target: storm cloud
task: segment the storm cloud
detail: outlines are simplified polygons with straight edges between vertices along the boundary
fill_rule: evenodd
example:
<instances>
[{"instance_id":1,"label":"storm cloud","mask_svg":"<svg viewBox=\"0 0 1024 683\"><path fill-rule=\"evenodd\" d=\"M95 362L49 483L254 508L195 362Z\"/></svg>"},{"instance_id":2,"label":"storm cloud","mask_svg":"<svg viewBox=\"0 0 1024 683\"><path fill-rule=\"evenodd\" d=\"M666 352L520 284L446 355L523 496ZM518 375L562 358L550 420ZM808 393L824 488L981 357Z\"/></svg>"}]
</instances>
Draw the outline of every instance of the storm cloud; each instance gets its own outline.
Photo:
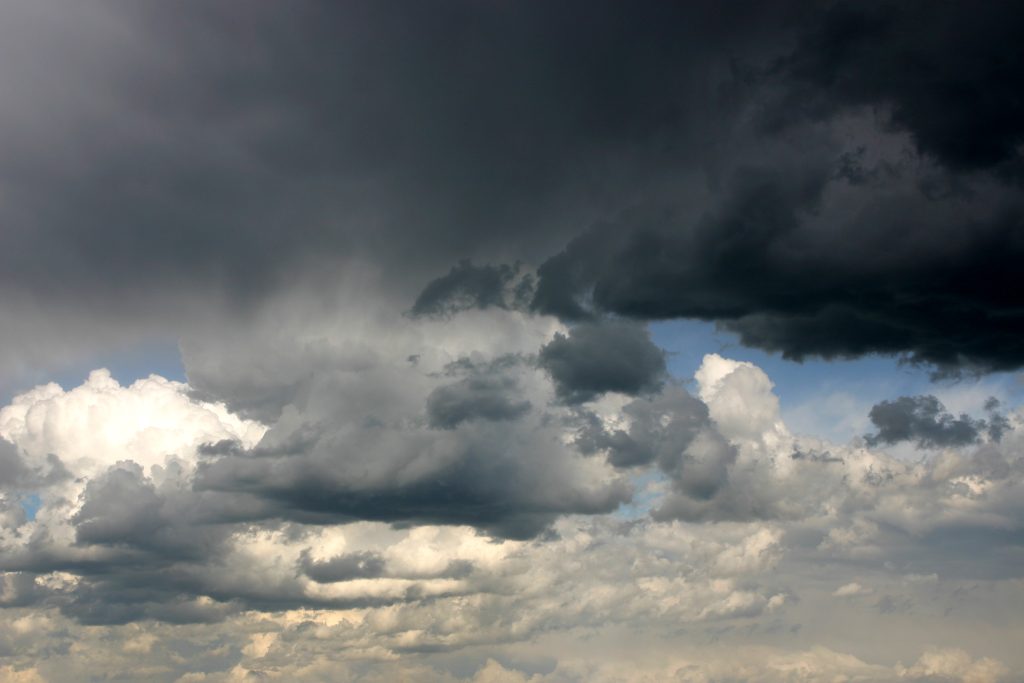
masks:
<instances>
[{"instance_id":1,"label":"storm cloud","mask_svg":"<svg viewBox=\"0 0 1024 683\"><path fill-rule=\"evenodd\" d=\"M1017 368L1024 360L1015 341L1022 329L1014 274L1021 259L1022 198L1017 177L1021 128L1015 112L1021 60L1000 37L1019 26L1020 12L996 2L976 12L952 2L919 13L911 5L835 3L819 15L807 17L795 50L747 76L750 115L760 122L744 156L723 160L715 199L696 210L665 202L629 210L594 225L541 265L534 309L573 320L608 312L644 320L691 318L714 321L745 343L795 359L849 357L873 353L898 354L947 374L966 369L986 371ZM804 135L806 143L777 151L769 164L764 156L770 145Z\"/></svg>"},{"instance_id":2,"label":"storm cloud","mask_svg":"<svg viewBox=\"0 0 1024 683\"><path fill-rule=\"evenodd\" d=\"M662 384L666 371L664 353L652 343L647 332L641 327L630 323L610 321L598 324L586 323L575 326L567 336L557 332L553 340L539 350L539 363L551 376L559 396L568 403L584 403L608 392L615 392L633 395L657 390Z\"/></svg>"},{"instance_id":3,"label":"storm cloud","mask_svg":"<svg viewBox=\"0 0 1024 683\"><path fill-rule=\"evenodd\" d=\"M775 75L783 81L788 94L776 110L779 125L798 114L823 119L845 109L879 107L886 125L909 133L917 149L955 171L999 170L1019 174L1024 128L1019 90L1024 84L1024 65L1007 48L1024 23L1010 3L997 2L979 9L960 3L839 3L832 4L807 25L796 49L775 64Z\"/></svg>"},{"instance_id":4,"label":"storm cloud","mask_svg":"<svg viewBox=\"0 0 1024 683\"><path fill-rule=\"evenodd\" d=\"M528 273L517 280L520 266L498 265L475 266L467 260L453 267L449 273L429 282L414 302L411 313L415 315L449 315L464 310L494 306L502 308L525 307L532 292L532 278Z\"/></svg>"},{"instance_id":5,"label":"storm cloud","mask_svg":"<svg viewBox=\"0 0 1024 683\"><path fill-rule=\"evenodd\" d=\"M148 337L249 321L280 294L304 288L307 307L327 306L335 288L360 286L380 300L408 307L423 284L467 258L479 263L537 263L605 211L642 199L662 177L691 163L704 143L710 107L694 108L717 88L706 79L705 62L727 72L729 55L717 52L726 44L748 53L743 37L764 35L756 16L776 23L788 13L751 3L726 10L648 2L628 9L609 3L495 5L453 0L431 5L302 1L292 6L180 3L172 10L157 2L90 1L70 9L51 1L5 9L2 34L5 98L11 103L0 123L0 181L6 189L0 245L0 285L5 293L5 356L41 363ZM474 305L492 303L501 270L457 268L414 306L420 312L434 311L440 294L470 291L453 280L477 273ZM61 326L77 331L78 344L62 344L53 319L22 303L28 291L41 306L62 310Z\"/></svg>"},{"instance_id":6,"label":"storm cloud","mask_svg":"<svg viewBox=\"0 0 1024 683\"><path fill-rule=\"evenodd\" d=\"M1024 158L1024 11L1014 2L698 2L262 1L41 0L0 6L0 682L35 683L125 679L181 683L293 682L590 683L829 680L1009 683L1024 673L1017 614L1024 614L1024 417L1018 373L1024 366Z\"/></svg>"},{"instance_id":7,"label":"storm cloud","mask_svg":"<svg viewBox=\"0 0 1024 683\"><path fill-rule=\"evenodd\" d=\"M1017 192L1001 188L979 193L977 200L957 198L931 200L919 195L892 196L853 215L841 215L850 188L835 188L826 169L785 170L764 167L739 169L719 207L698 218L668 212L631 216L596 226L540 266L534 309L571 319L584 319L607 312L642 320L684 317L716 321L746 344L774 351L792 359L850 357L873 353L900 354L951 373L960 368L988 370L1017 368L1024 360L1015 341L1022 329L1014 280L1020 258L1021 206Z\"/></svg>"},{"instance_id":8,"label":"storm cloud","mask_svg":"<svg viewBox=\"0 0 1024 683\"><path fill-rule=\"evenodd\" d=\"M915 442L919 448L956 447L978 443L986 432L993 441L999 441L1006 426L1005 417L993 413L990 423L983 419L976 419L964 414L957 416L948 413L943 405L934 395L919 396L906 396L890 401L884 401L872 407L869 416L878 431L865 437L868 444L874 446L910 441ZM995 404L987 403L986 407L995 408L999 403L995 400Z\"/></svg>"}]
</instances>

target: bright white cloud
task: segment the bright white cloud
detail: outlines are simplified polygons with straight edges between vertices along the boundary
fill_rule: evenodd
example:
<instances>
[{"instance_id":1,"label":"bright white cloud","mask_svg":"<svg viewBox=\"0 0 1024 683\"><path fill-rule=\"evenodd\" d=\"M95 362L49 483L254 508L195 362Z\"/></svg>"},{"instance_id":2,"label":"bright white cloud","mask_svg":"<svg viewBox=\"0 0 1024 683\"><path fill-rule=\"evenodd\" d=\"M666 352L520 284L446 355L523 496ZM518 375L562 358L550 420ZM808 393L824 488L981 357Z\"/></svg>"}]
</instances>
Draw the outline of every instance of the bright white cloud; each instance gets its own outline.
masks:
<instances>
[{"instance_id":1,"label":"bright white cloud","mask_svg":"<svg viewBox=\"0 0 1024 683\"><path fill-rule=\"evenodd\" d=\"M48 454L55 454L77 475L90 477L121 460L131 460L147 468L164 464L168 456L194 461L198 445L235 438L249 447L255 445L266 430L263 425L237 417L222 405L190 399L188 385L154 375L122 387L104 368L92 372L82 385L67 391L52 382L16 396L11 403L0 410L0 436L15 444L32 463L42 463Z\"/></svg>"}]
</instances>

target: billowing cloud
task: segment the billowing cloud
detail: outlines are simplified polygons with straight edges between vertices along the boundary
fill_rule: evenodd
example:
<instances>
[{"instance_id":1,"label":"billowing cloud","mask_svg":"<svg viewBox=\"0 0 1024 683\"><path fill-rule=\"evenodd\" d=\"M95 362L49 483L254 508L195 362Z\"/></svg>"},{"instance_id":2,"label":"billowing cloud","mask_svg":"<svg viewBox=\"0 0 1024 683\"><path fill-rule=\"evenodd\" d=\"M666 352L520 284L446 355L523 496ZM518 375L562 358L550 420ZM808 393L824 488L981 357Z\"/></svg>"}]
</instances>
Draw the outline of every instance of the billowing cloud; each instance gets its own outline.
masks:
<instances>
[{"instance_id":1,"label":"billowing cloud","mask_svg":"<svg viewBox=\"0 0 1024 683\"><path fill-rule=\"evenodd\" d=\"M838 3L736 4L730 8L593 5L510 7L453 0L440 9L358 3L340 6L305 0L300 10L142 6L100 1L64 13L48 2L4 10L3 80L13 106L0 128L5 194L3 259L4 367L34 366L188 331L244 327L276 299L302 291L308 306L326 314L339 287L432 315L468 306L519 306L529 294L529 265L515 275L511 262L540 266L534 308L569 318L605 311L643 319L686 317L718 321L750 344L796 357L902 353L946 371L1019 367L1016 270L1020 255L1019 63L1009 46L1021 19L1013 6L988 2L984 7Z\"/></svg>"},{"instance_id":2,"label":"billowing cloud","mask_svg":"<svg viewBox=\"0 0 1024 683\"><path fill-rule=\"evenodd\" d=\"M195 486L203 492L243 496L258 503L261 515L315 524L366 519L398 523L467 524L515 538L539 534L559 513L609 513L629 497L629 485L600 461L583 457L560 436L571 409L552 405L555 390L544 372L523 355L535 351L553 323L517 311L492 309L425 323L399 316L379 328L389 342L357 352L363 362L354 366L347 361L357 343L351 332L335 329L335 346L313 356L302 343L277 348L279 353L293 354L294 376L267 379L288 390L271 389L283 398L280 414L255 450L223 449L198 465ZM465 352L447 343L454 336L461 337Z\"/></svg>"},{"instance_id":3,"label":"billowing cloud","mask_svg":"<svg viewBox=\"0 0 1024 683\"><path fill-rule=\"evenodd\" d=\"M834 178L828 162L817 155L802 164L740 166L727 181L718 204L698 213L670 210L624 213L613 221L595 225L541 265L533 308L573 320L608 312L638 319L693 318L716 321L725 329L737 333L744 344L779 352L792 359L850 357L873 353L901 354L949 373L963 367L984 370L1016 368L1023 362L1012 341L1019 332L1012 282L1020 256L1016 239L1022 216L1020 198L1001 181L980 178L969 196L925 197L907 177L890 185L884 195Z\"/></svg>"},{"instance_id":4,"label":"billowing cloud","mask_svg":"<svg viewBox=\"0 0 1024 683\"><path fill-rule=\"evenodd\" d=\"M632 395L646 392L653 392L661 386L666 372L664 353L652 343L646 330L635 324L608 321L597 324L587 323L574 326L568 335L557 333L553 340L540 349L539 363L552 377L559 396L568 403L584 403L610 391Z\"/></svg>"},{"instance_id":5,"label":"billowing cloud","mask_svg":"<svg viewBox=\"0 0 1024 683\"><path fill-rule=\"evenodd\" d=\"M476 263L537 263L610 207L631 205L710 147L704 131L716 124L706 100L716 92L700 62L709 61L727 79L730 55L718 54L724 43L740 54L752 51L742 38L765 35L759 23L729 19L758 17L777 25L779 12L751 3L713 14L697 6L624 8L576 1L561 7L507 6L450 0L429 9L407 1L388 8L372 1L344 4L304 0L299 8L178 5L97 0L68 12L56 1L3 9L1 75L11 106L0 127L4 232L0 240L4 367L32 366L190 330L242 326L277 296L302 290L308 306L330 310L330 293L341 287L359 287L368 297L409 305L423 285L467 258ZM417 310L440 312L451 294L481 306L495 302L504 267L457 267L420 299Z\"/></svg>"},{"instance_id":6,"label":"billowing cloud","mask_svg":"<svg viewBox=\"0 0 1024 683\"><path fill-rule=\"evenodd\" d=\"M475 308L497 307L502 308L525 307L532 293L532 278L528 273L518 278L520 268L505 264L476 266L466 260L451 268L449 273L429 282L414 302L411 313L415 315L443 316Z\"/></svg>"},{"instance_id":7,"label":"billowing cloud","mask_svg":"<svg viewBox=\"0 0 1024 683\"><path fill-rule=\"evenodd\" d=\"M993 415L991 425L983 419L976 419L964 414L955 417L946 411L944 406L934 395L906 396L890 401L884 401L872 407L869 416L878 431L865 437L869 445L895 444L904 441L914 441L919 448L950 447L963 446L979 442L983 434L987 433L992 440L999 441L1006 426L1006 418L997 414ZM993 407L999 406L997 401Z\"/></svg>"},{"instance_id":8,"label":"billowing cloud","mask_svg":"<svg viewBox=\"0 0 1024 683\"><path fill-rule=\"evenodd\" d=\"M217 3L40 0L0 6L0 474L0 681L61 683L86 680L508 683L810 681L1010 683L1024 676L1020 614L1024 613L1024 425L1012 372L1024 367L1022 301L1021 10L1008 3L618 3L370 2ZM903 363L908 375L867 387L857 363L799 382L788 364L737 348L736 342L796 360L874 357L871 363ZM678 318L712 322L727 335L712 349L699 334L672 350L647 323ZM815 435L824 390L845 392L848 442ZM173 365L179 348L183 381L147 373ZM929 387L919 367L962 385Z\"/></svg>"},{"instance_id":9,"label":"billowing cloud","mask_svg":"<svg viewBox=\"0 0 1024 683\"><path fill-rule=\"evenodd\" d=\"M945 372L1017 368L1024 362L1013 342L1021 328L1012 280L1020 257L1021 198L1019 185L1021 126L1013 114L1021 69L1006 53L1007 35L1021 20L1018 12L992 4L979 13L956 2L923 14L912 5L837 3L803 18L795 47L750 69L744 105L755 124L738 154L719 156L713 197L684 205L652 202L599 221L542 264L533 307L572 320L608 312L640 319L694 318L715 321L748 344L799 359L811 356L833 358L877 353L902 355Z\"/></svg>"},{"instance_id":10,"label":"billowing cloud","mask_svg":"<svg viewBox=\"0 0 1024 683\"><path fill-rule=\"evenodd\" d=\"M514 420L524 416L531 408L529 400L517 399L518 387L514 375L502 368L514 369L519 360L513 357L499 358L483 368L476 368L472 362L453 363L448 372L453 375L468 374L465 378L437 387L427 397L427 413L429 426L451 429L468 420L480 419L493 421ZM459 373L460 366L465 366L465 373Z\"/></svg>"},{"instance_id":11,"label":"billowing cloud","mask_svg":"<svg viewBox=\"0 0 1024 683\"><path fill-rule=\"evenodd\" d=\"M912 464L854 446L790 435L765 372L752 365L709 354L698 373L697 397L672 382L650 396L565 406L546 372L516 355L437 362L426 348L418 364L395 360L400 377L417 378L420 416L351 417L351 431L341 442L319 427L296 439L277 432L291 424L322 424L291 403L263 435L264 428L190 397L187 386L152 378L126 388L95 372L84 386L68 391L46 386L20 397L1 414L19 457L49 450L80 470L75 489L51 495L33 520L14 518L5 532L3 603L20 614L44 614L72 634L81 622L127 634L138 623L162 624L140 630L106 663L58 649L46 655L33 644L17 669L42 656L44 680L65 681L83 667L96 672L127 656L165 666L168 680L244 676L253 671L300 680L326 670L342 671L346 681L395 665L394 676L416 665L408 657L443 653L416 676L523 676L526 680L630 680L617 661L562 654L540 667L467 663L483 652L547 658L562 634L603 624L596 637L637 628L653 634L673 623L699 639L731 640L738 626L769 639L778 631L793 640L783 650L750 650L749 659L684 656L670 670L637 670L779 680L796 665L815 675L872 675L872 680L1000 680L1010 669L1006 657L929 648L919 637L906 641L898 668L809 648L802 626L809 610L849 611L877 604L884 619L929 620L934 609L963 610L962 594L982 582L1002 601L1022 578L1013 560L1024 509L1019 424L1013 418L1002 441ZM349 443L363 429L393 445L467 439L474 444L475 432L538 444L554 437L537 461L515 455L517 467L533 464L532 496L507 489L471 506L463 496L493 487L493 477L473 479L479 465L466 455L433 469L406 459L404 468L425 467L436 493L415 498L399 479L397 485L375 484L375 500L317 467L368 467L357 451L322 451L322 442ZM448 428L429 425L427 399L438 386L489 373L515 377L545 420L475 418ZM638 491L634 504L647 501L626 516L602 515L607 510L537 505L544 493L581 480L559 480L552 458L659 473ZM101 464L84 455L90 447L102 452L115 444L104 430L134 415L138 444L145 437L166 453L141 462L108 453ZM196 431L179 432L177 446L156 424L167 415L148 408L177 406L185 414L218 416ZM343 404L345 385L335 377L324 391L312 386L300 408L308 413L330 394ZM222 652L200 660L175 659L180 650L221 638ZM796 579L827 568L828 584L815 589ZM472 485L455 488L436 472L455 471ZM538 513L549 532L531 538L542 527L520 525ZM95 436L86 443L64 437L74 428ZM107 406L82 414L57 405ZM289 477L309 467L321 479ZM507 469L501 478L532 476Z\"/></svg>"}]
</instances>

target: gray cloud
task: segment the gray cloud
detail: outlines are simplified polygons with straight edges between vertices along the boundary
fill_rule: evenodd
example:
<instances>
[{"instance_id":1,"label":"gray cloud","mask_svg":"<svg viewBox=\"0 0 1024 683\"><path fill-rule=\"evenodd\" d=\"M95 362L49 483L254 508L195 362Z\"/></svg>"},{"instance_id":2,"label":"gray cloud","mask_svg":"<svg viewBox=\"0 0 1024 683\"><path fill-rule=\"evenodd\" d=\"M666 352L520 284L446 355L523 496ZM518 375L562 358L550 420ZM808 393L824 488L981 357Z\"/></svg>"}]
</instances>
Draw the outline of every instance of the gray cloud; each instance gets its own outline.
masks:
<instances>
[{"instance_id":1,"label":"gray cloud","mask_svg":"<svg viewBox=\"0 0 1024 683\"><path fill-rule=\"evenodd\" d=\"M666 372L664 352L652 343L648 332L641 326L627 322L606 321L599 323L584 323L574 326L568 336L559 334L539 351L539 363L552 377L559 397L569 403L584 403L608 392L618 392L631 395L655 391L662 385Z\"/></svg>"},{"instance_id":2,"label":"gray cloud","mask_svg":"<svg viewBox=\"0 0 1024 683\"><path fill-rule=\"evenodd\" d=\"M706 651L707 640L730 646L730 668L743 646L760 646L749 669L719 668L749 679L768 655L760 638L788 638L778 657L798 657L802 671L888 676L884 669L840 656L831 670L823 662L820 613L841 614L850 627L882 629L895 649L872 645L872 657L913 662L935 634L927 626L949 609L983 610L1016 602L1022 509L1019 421L1011 414L1002 441L950 452L940 458L908 463L861 447L791 436L780 422L769 379L756 367L709 355L697 376L697 398L675 382L621 406L547 404L555 391L545 372L517 353L436 356L421 337L423 359L412 367L405 346L379 348L386 361L367 370L314 373L255 447L199 435L162 464L148 468L122 461L46 492L40 525L29 538L26 520L14 520L18 534L1 529L0 598L5 610L27 610L81 638L118 638L138 661L163 662L168 680L221 665L276 674L297 665L296 681L322 665L334 675L353 661L429 662L439 667L499 651L553 658L539 672L567 665L559 648L582 626L595 638L621 639L636 630L637 645L667 631ZM99 396L137 395L147 403L120 403L134 419L156 405L155 420L181 408L170 399L177 395L194 423L207 423L221 408L196 404L183 386L155 383L117 389L101 377L73 403L51 393L25 398L38 418L22 432L13 410L2 415L34 457L71 433L94 440L125 414L96 403ZM513 376L538 409L514 421L468 420L451 429L431 429L422 414L432 390L468 378ZM18 666L74 664L77 675L116 666L127 654L105 654L102 663L44 651L10 637ZM607 485L613 470L588 480L577 467L601 464L601 458L646 480L635 497ZM973 649L1019 664L1007 650L986 650L969 640L975 617L947 616L946 624ZM209 648L216 630L224 663L179 656L175 642ZM128 441L143 454L149 438L164 445L162 428L143 423ZM997 666L989 661L955 655L950 671ZM632 504L614 516L600 503L618 492ZM63 419L89 404L92 424ZM442 321L439 330L472 323L473 315ZM63 499L63 487L81 486L76 503ZM685 664L645 673L659 681ZM907 639L892 638L909 623L917 627ZM467 448L450 461L445 444ZM806 662L793 650L818 647ZM974 585L983 598L957 598ZM500 315L542 325L511 310ZM604 648L584 648L588 663ZM1004 643L990 630L983 634L988 643ZM54 668L50 680L73 680ZM441 456L434 469L425 454ZM937 671L928 659L919 670Z\"/></svg>"},{"instance_id":3,"label":"gray cloud","mask_svg":"<svg viewBox=\"0 0 1024 683\"><path fill-rule=\"evenodd\" d=\"M710 427L707 406L679 386L672 384L659 396L637 399L624 406L622 411L630 420L629 430L608 430L594 412L582 411L582 423L576 441L577 447L586 454L606 452L609 463L617 467L633 467L658 462L666 472L678 471L680 454L684 452L702 428Z\"/></svg>"},{"instance_id":4,"label":"gray cloud","mask_svg":"<svg viewBox=\"0 0 1024 683\"><path fill-rule=\"evenodd\" d=\"M433 350L414 365L405 360L413 351L433 344L419 325L435 325L434 335L448 335L462 324L467 338L479 337L484 346L506 342L501 332L491 327L517 320L530 327L537 322L518 312L497 310L495 321L476 321L472 318L422 323L399 317L380 331L391 340L365 355L365 364L348 364L352 349L342 339L322 356L309 355L302 343L281 346L268 339L275 353L257 360L281 371L280 375L257 373L272 395L282 387L292 387L261 443L249 450L227 444L206 446L194 483L198 490L255 501L256 518L279 517L308 523L331 524L364 519L404 524L468 524L498 535L520 538L538 534L560 513L607 513L629 498L628 486L583 464L574 450L558 442L558 424L538 410L547 400L543 374L518 352L465 356L447 362ZM238 400L242 406L248 405L243 391ZM220 373L234 373L235 368L222 367ZM220 394L234 404L231 392Z\"/></svg>"},{"instance_id":5,"label":"gray cloud","mask_svg":"<svg viewBox=\"0 0 1024 683\"><path fill-rule=\"evenodd\" d=\"M513 420L523 416L530 408L529 401L514 399L516 384L512 378L493 378L471 377L436 388L427 398L427 408L428 420L431 426L446 429L451 429L468 420L480 419L496 421L501 420Z\"/></svg>"},{"instance_id":6,"label":"gray cloud","mask_svg":"<svg viewBox=\"0 0 1024 683\"><path fill-rule=\"evenodd\" d=\"M28 476L28 469L19 454L15 446L6 440L0 438L0 482L3 482L3 489L14 488Z\"/></svg>"},{"instance_id":7,"label":"gray cloud","mask_svg":"<svg viewBox=\"0 0 1024 683\"><path fill-rule=\"evenodd\" d=\"M475 308L481 309L494 306L501 308L525 308L532 294L533 279L529 272L518 278L520 267L506 264L475 266L468 261L462 261L451 269L449 273L428 283L415 301L411 311L413 315L443 316Z\"/></svg>"},{"instance_id":8,"label":"gray cloud","mask_svg":"<svg viewBox=\"0 0 1024 683\"><path fill-rule=\"evenodd\" d=\"M0 438L0 492L26 493L42 487L46 487L68 479L73 476L58 456L50 453L43 458L43 462L32 465L26 462L15 446L8 440Z\"/></svg>"},{"instance_id":9,"label":"gray cloud","mask_svg":"<svg viewBox=\"0 0 1024 683\"><path fill-rule=\"evenodd\" d=\"M408 306L423 283L461 260L535 263L605 211L637 202L698 158L715 118L703 102L716 94L707 66L727 77L730 57L753 50L789 10L751 3L727 9L642 3L627 10L614 3L504 6L453 0L434 5L303 1L288 9L181 2L172 10L156 2L94 1L67 11L49 1L4 9L0 59L10 106L0 126L0 183L6 188L0 244L0 287L4 291L5 351L40 364L51 358L213 326L244 325L278 294L306 285L309 301L330 310L330 293L347 277L372 278L372 297ZM34 340L38 331L54 327L76 331L77 345L60 344L60 333ZM432 311L438 284L418 308ZM471 272L457 267L449 279Z\"/></svg>"},{"instance_id":10,"label":"gray cloud","mask_svg":"<svg viewBox=\"0 0 1024 683\"><path fill-rule=\"evenodd\" d=\"M976 419L964 414L957 416L950 414L936 397L931 395L906 396L890 401L884 401L871 407L869 416L878 433L866 435L865 439L869 445L875 446L909 441L915 442L918 448L957 447L977 443L985 432L995 441L999 440L1008 426L1004 416L994 415L990 425L985 419Z\"/></svg>"},{"instance_id":11,"label":"gray cloud","mask_svg":"<svg viewBox=\"0 0 1024 683\"><path fill-rule=\"evenodd\" d=\"M1022 352L1021 13L1012 3L617 3L345 2L244 3L40 0L0 6L0 390L60 377L57 366L135 346L179 340L188 385L154 380L122 388L101 372L76 393L50 384L22 395L0 418L0 680L58 683L132 676L176 683L276 680L599 683L645 680L955 680L991 683L1024 670L1010 615L1024 613L1020 592L1024 487L1020 418L1012 407L986 403L984 418L951 414L932 396L902 397L871 410L877 433L846 446L788 432L768 378L755 367L709 355L693 395L671 376L644 323L678 317L713 321L745 343L795 359L890 354L951 374L1020 368ZM911 462L871 448L900 441L950 450ZM856 657L822 646L859 636Z\"/></svg>"},{"instance_id":12,"label":"gray cloud","mask_svg":"<svg viewBox=\"0 0 1024 683\"><path fill-rule=\"evenodd\" d=\"M434 315L461 306L513 305L526 291L504 292L508 267L469 263L542 263L535 309L569 317L602 310L644 319L690 317L718 321L748 343L793 357L902 353L948 371L1018 367L1015 283L1021 204L1016 172L1021 131L1014 98L1021 75L1011 39L1021 18L1012 6L991 2L982 7L836 3L824 9L808 3L662 6L657 3L505 7L457 1L434 7L303 1L298 8L209 9L200 3L87 3L71 12L49 11L47 3L5 10L3 76L12 108L0 127L6 234L0 250L7 355L36 363L208 328L246 327L277 297L304 287L309 308L329 314L332 292L352 277L375 299Z\"/></svg>"},{"instance_id":13,"label":"gray cloud","mask_svg":"<svg viewBox=\"0 0 1024 683\"><path fill-rule=\"evenodd\" d=\"M147 481L138 465L129 462L112 468L103 475L88 482L83 495L83 503L79 511L72 520L76 527L78 542L85 544L147 545L154 540L154 536L165 524L161 514L162 501L151 482Z\"/></svg>"},{"instance_id":14,"label":"gray cloud","mask_svg":"<svg viewBox=\"0 0 1024 683\"><path fill-rule=\"evenodd\" d=\"M385 569L385 561L377 554L366 551L337 555L326 561L320 562L312 561L307 554L302 557L302 571L313 580L324 583L343 581L361 578L376 578L384 575Z\"/></svg>"},{"instance_id":15,"label":"gray cloud","mask_svg":"<svg viewBox=\"0 0 1024 683\"><path fill-rule=\"evenodd\" d=\"M298 459L223 457L200 467L195 484L202 490L255 495L260 501L258 517L282 517L308 523L343 523L358 520L373 520L401 524L468 524L496 535L511 538L529 538L543 531L558 515L572 513L592 514L609 513L629 498L629 489L621 482L609 482L596 491L580 490L558 470L516 462L527 454L507 451L501 444L504 430L485 430L475 435L468 434L449 444L437 444L449 450L437 454L452 463L432 470L429 478L402 483L353 484L343 474L356 463L346 464L346 457L358 442L370 456L391 438L369 432L345 435L352 445L336 450L342 435L327 433L310 453ZM390 455L396 465L412 455L408 449L426 441L411 435L411 440L399 446L404 450ZM540 449L530 457L534 462L548 454Z\"/></svg>"}]
</instances>

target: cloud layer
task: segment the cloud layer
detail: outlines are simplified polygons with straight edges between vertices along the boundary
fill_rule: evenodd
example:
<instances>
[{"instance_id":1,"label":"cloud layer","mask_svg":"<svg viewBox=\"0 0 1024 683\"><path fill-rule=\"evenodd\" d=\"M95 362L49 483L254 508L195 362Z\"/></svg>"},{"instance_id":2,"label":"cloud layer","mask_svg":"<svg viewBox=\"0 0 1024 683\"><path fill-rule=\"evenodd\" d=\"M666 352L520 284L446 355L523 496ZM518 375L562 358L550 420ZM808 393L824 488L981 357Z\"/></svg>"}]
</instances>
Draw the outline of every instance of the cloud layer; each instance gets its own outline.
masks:
<instances>
[{"instance_id":1,"label":"cloud layer","mask_svg":"<svg viewBox=\"0 0 1024 683\"><path fill-rule=\"evenodd\" d=\"M256 674L293 680L375 680L401 675L426 680L783 680L797 669L810 681L836 675L875 680L999 680L1021 664L1002 639L986 644L970 614L995 601L1020 599L1019 539L1024 520L1020 417L1009 413L1001 441L972 442L913 464L867 447L793 435L783 423L770 379L755 365L708 354L697 374L694 394L672 379L634 396L631 386L608 387L584 403L566 402L559 375L544 365L543 350L558 342L586 361L592 345L568 343L589 326L570 329L514 310L483 310L431 323L399 317L389 341L354 366L342 333L316 355L296 342L286 363L302 369L278 381L292 389L267 425L235 416L225 404L203 401L187 385L153 377L123 387L101 370L70 392L49 384L19 396L0 412L6 459L18 473L4 488L3 602L14 621L6 637L13 644L22 632L47 633L13 658L9 674L61 681L133 662L151 662L153 680L233 680ZM819 627L839 638L844 630L821 622L822 610L880 622L882 632L961 612L937 644L923 633L862 656L821 647ZM628 629L655 639L634 649L654 657L630 673L619 658L557 652L582 629L600 642ZM689 642L740 646L739 658L683 651L669 657L660 639L680 628ZM98 628L120 644L120 653L98 657L112 645L67 648L83 628ZM475 345L477 352L444 352L447 335ZM42 503L31 517L17 507L29 491ZM181 648L208 649L205 658L181 660Z\"/></svg>"},{"instance_id":2,"label":"cloud layer","mask_svg":"<svg viewBox=\"0 0 1024 683\"><path fill-rule=\"evenodd\" d=\"M449 683L908 681L1009 682L1023 676L1024 426L1013 377L1024 365L1022 101L1024 12L1012 2L563 2L199 2L38 0L0 8L0 681L435 681ZM900 361L917 382L849 380L851 440L839 442L794 429L785 365L736 347L660 349L648 323L683 319L711 322L730 340L791 359ZM803 408L819 426L832 417L815 401L868 363L834 373L826 362ZM152 375L159 349L179 348L182 377Z\"/></svg>"}]
</instances>

